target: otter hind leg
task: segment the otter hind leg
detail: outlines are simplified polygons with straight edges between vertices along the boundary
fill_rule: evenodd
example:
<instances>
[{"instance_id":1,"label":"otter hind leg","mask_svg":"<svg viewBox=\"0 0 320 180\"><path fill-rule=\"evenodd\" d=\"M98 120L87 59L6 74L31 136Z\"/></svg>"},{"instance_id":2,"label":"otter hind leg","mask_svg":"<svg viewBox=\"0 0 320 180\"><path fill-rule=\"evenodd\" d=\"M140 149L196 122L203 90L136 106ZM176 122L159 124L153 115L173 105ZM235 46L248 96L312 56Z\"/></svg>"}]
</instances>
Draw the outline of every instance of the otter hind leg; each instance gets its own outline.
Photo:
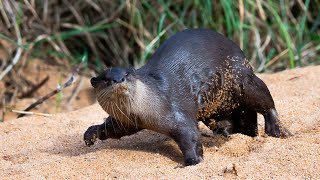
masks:
<instances>
[{"instance_id":1,"label":"otter hind leg","mask_svg":"<svg viewBox=\"0 0 320 180\"><path fill-rule=\"evenodd\" d=\"M108 138L113 138L118 139L124 136L133 134L141 130L140 128L130 127L122 127L120 123L116 120L113 118L109 116L105 121L105 122L99 125L90 126L86 131L84 134L84 140L86 145L89 146L93 145L96 141L97 139L104 140Z\"/></svg>"},{"instance_id":2,"label":"otter hind leg","mask_svg":"<svg viewBox=\"0 0 320 180\"><path fill-rule=\"evenodd\" d=\"M291 135L291 133L282 126L277 114L274 103L273 99L267 87L264 82L254 75L252 76L248 75L244 80L243 87L243 106L253 110L263 115L265 120L265 133L268 135L275 137L286 137Z\"/></svg>"},{"instance_id":3,"label":"otter hind leg","mask_svg":"<svg viewBox=\"0 0 320 180\"><path fill-rule=\"evenodd\" d=\"M249 110L236 109L231 115L218 118L215 119L217 120L211 119L209 118L202 122L206 125L211 129L214 134L220 134L228 138L231 134L238 133L244 134L253 137L257 136L257 114L255 111Z\"/></svg>"},{"instance_id":4,"label":"otter hind leg","mask_svg":"<svg viewBox=\"0 0 320 180\"><path fill-rule=\"evenodd\" d=\"M257 119L257 112L252 110L246 110L238 109L234 111L232 115L233 125L233 133L239 133L247 135L253 137L257 136L258 132Z\"/></svg>"},{"instance_id":5,"label":"otter hind leg","mask_svg":"<svg viewBox=\"0 0 320 180\"><path fill-rule=\"evenodd\" d=\"M292 136L292 133L282 125L278 118L278 115L276 109L272 108L268 110L267 111L264 115L265 121L265 130L266 134L270 135L274 137L283 137L283 138L287 137Z\"/></svg>"}]
</instances>

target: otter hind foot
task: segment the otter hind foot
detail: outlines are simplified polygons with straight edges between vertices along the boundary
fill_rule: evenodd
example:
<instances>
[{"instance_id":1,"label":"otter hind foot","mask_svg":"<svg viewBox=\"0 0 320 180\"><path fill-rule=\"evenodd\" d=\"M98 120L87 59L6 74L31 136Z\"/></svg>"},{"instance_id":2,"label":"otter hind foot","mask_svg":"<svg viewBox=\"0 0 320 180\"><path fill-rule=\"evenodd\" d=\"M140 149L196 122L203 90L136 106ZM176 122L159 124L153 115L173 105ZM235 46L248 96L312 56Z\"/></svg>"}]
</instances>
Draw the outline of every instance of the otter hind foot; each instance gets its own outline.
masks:
<instances>
[{"instance_id":1,"label":"otter hind foot","mask_svg":"<svg viewBox=\"0 0 320 180\"><path fill-rule=\"evenodd\" d=\"M213 133L214 134L218 134L228 138L232 133L233 135L233 123L231 119L227 118L217 120L209 118L202 121Z\"/></svg>"},{"instance_id":2,"label":"otter hind foot","mask_svg":"<svg viewBox=\"0 0 320 180\"><path fill-rule=\"evenodd\" d=\"M275 109L271 109L267 111L268 112L264 115L265 121L265 131L267 135L274 137L286 138L291 136L293 135L289 130L284 127L283 126L279 120L278 117L277 111Z\"/></svg>"},{"instance_id":3,"label":"otter hind foot","mask_svg":"<svg viewBox=\"0 0 320 180\"><path fill-rule=\"evenodd\" d=\"M220 134L227 138L232 134L233 134L233 125L232 121L231 121L228 119L224 120L223 120L216 122L216 127L209 127L214 129L212 129L212 130L214 134Z\"/></svg>"}]
</instances>

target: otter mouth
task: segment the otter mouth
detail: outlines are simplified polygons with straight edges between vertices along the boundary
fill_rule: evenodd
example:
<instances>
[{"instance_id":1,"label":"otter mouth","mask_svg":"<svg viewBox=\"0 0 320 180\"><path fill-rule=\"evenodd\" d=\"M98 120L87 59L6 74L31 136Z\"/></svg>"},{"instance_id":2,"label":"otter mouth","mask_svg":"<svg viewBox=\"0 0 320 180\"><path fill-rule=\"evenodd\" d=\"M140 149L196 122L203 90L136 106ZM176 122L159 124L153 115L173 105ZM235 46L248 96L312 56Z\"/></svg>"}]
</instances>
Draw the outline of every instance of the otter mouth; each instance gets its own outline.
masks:
<instances>
[{"instance_id":1,"label":"otter mouth","mask_svg":"<svg viewBox=\"0 0 320 180\"><path fill-rule=\"evenodd\" d=\"M128 93L128 85L122 83L120 84L116 84L112 85L112 90L114 94L118 95L122 95L126 93L127 91Z\"/></svg>"}]
</instances>

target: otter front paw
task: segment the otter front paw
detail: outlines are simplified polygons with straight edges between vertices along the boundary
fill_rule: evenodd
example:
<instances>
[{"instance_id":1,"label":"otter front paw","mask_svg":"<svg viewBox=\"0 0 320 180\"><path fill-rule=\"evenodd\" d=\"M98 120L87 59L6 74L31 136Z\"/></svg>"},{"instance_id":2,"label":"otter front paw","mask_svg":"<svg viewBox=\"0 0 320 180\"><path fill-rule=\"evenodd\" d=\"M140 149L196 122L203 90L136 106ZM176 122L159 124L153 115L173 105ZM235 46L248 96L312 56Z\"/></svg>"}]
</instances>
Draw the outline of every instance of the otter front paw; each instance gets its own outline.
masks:
<instances>
[{"instance_id":1,"label":"otter front paw","mask_svg":"<svg viewBox=\"0 0 320 180\"><path fill-rule=\"evenodd\" d=\"M97 125L95 126L90 126L86 131L84 134L84 139L86 146L90 146L94 144L98 136L98 127Z\"/></svg>"}]
</instances>

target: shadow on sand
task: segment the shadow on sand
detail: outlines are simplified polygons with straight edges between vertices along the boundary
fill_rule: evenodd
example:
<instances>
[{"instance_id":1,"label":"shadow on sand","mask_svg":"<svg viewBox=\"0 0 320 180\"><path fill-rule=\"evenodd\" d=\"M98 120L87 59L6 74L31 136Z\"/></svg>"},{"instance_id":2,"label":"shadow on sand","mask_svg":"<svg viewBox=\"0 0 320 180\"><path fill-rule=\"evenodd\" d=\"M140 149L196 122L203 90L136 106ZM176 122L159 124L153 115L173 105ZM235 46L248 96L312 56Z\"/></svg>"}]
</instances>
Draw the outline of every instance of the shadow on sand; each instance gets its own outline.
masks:
<instances>
[{"instance_id":1,"label":"shadow on sand","mask_svg":"<svg viewBox=\"0 0 320 180\"><path fill-rule=\"evenodd\" d=\"M98 140L95 144L90 147L85 146L83 139L82 134L74 134L67 136L61 136L54 140L54 144L51 148L44 150L47 153L65 156L77 156L107 149L118 150L116 149L123 150L142 151L150 153L157 153L161 155L165 156L176 162L183 163L183 156L177 144L170 138L166 136L152 131L147 130L143 130L133 135L123 137L120 139L108 139L104 141ZM228 140L220 135L213 135L212 137L208 137L202 136L201 140L204 147L220 146Z\"/></svg>"}]
</instances>

